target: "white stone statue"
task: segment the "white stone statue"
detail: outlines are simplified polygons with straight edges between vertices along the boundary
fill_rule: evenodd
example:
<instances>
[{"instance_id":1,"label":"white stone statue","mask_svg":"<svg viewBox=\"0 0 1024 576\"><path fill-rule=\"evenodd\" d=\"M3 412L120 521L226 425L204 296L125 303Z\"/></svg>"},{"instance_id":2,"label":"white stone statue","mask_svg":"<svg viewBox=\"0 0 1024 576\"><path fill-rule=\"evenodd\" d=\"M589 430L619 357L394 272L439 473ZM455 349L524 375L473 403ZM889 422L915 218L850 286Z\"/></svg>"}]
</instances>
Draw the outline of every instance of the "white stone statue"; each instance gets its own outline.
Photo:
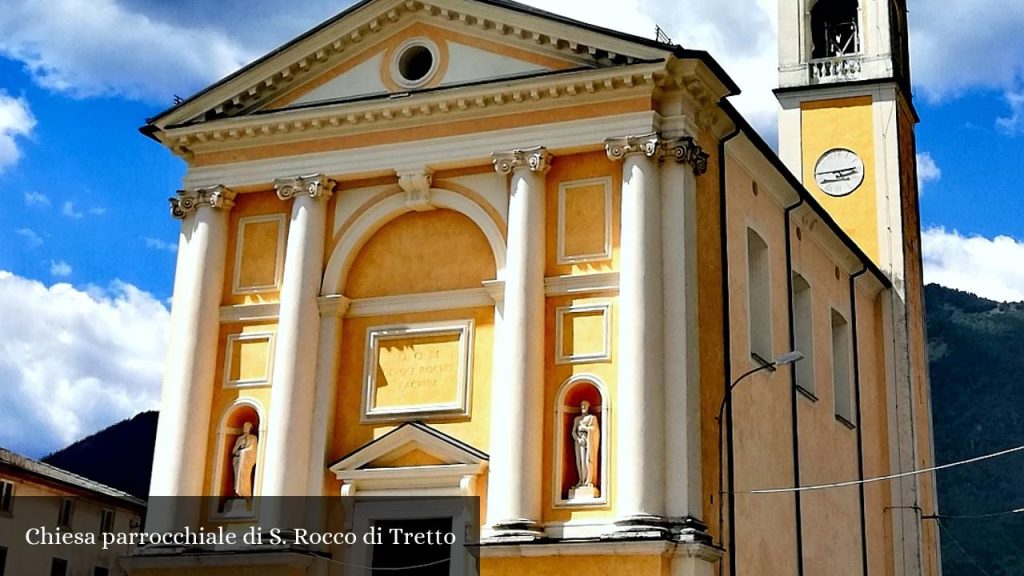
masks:
<instances>
[{"instance_id":1,"label":"white stone statue","mask_svg":"<svg viewBox=\"0 0 1024 576\"><path fill-rule=\"evenodd\" d=\"M581 414L574 419L572 427L572 434L575 444L575 455L578 481L574 487L574 493L582 493L579 488L596 488L598 465L598 460L600 449L600 432L599 423L596 415L590 413L590 403L585 400L580 403ZM587 491L596 494L596 490Z\"/></svg>"},{"instance_id":2,"label":"white stone statue","mask_svg":"<svg viewBox=\"0 0 1024 576\"><path fill-rule=\"evenodd\" d=\"M242 498L251 499L253 495L253 488L252 481L256 460L258 441L257 437L252 433L252 422L244 422L242 434L238 436L232 450L233 460L233 486L235 495Z\"/></svg>"}]
</instances>

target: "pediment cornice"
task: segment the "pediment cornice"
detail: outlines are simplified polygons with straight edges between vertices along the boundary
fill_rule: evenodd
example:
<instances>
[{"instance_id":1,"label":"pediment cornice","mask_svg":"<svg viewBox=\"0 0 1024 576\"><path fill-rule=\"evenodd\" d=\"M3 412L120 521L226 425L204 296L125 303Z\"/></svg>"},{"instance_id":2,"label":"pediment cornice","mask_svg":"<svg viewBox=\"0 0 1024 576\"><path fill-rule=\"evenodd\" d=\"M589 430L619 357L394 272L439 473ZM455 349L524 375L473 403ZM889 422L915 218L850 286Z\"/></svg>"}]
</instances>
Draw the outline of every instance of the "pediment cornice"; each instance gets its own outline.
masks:
<instances>
[{"instance_id":1,"label":"pediment cornice","mask_svg":"<svg viewBox=\"0 0 1024 576\"><path fill-rule=\"evenodd\" d=\"M152 132L187 123L201 123L251 113L312 78L334 67L414 20L451 28L499 42L507 43L565 61L574 67L614 67L645 60L667 58L672 52L670 47L644 43L561 21L552 16L543 16L480 0L372 0L356 6L314 29L184 102L148 121Z\"/></svg>"},{"instance_id":2,"label":"pediment cornice","mask_svg":"<svg viewBox=\"0 0 1024 576\"><path fill-rule=\"evenodd\" d=\"M397 98L383 97L375 99L322 104L301 108L285 109L170 128L160 134L159 139L177 154L186 158L208 151L323 138L356 133L512 113L534 113L543 109L571 105L579 105L651 94L667 85L687 84L681 79L670 79L664 61L605 69L565 71L531 78L499 81L411 94ZM703 84L699 82L686 88L702 95L708 93Z\"/></svg>"}]
</instances>

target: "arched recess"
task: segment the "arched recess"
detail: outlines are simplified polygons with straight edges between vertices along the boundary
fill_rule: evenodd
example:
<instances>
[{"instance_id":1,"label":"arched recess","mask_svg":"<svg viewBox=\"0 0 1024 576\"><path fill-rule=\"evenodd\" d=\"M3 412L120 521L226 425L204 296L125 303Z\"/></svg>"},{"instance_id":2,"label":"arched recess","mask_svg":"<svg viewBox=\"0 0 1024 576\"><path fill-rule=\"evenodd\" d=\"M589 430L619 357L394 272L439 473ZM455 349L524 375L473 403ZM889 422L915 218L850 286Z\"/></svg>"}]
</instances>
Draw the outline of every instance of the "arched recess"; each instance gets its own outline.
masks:
<instances>
[{"instance_id":1,"label":"arched recess","mask_svg":"<svg viewBox=\"0 0 1024 576\"><path fill-rule=\"evenodd\" d=\"M356 255L367 240L378 230L387 223L397 217L414 209L407 204L405 193L397 193L381 200L360 214L345 231L333 250L327 264L321 288L321 295L343 294L349 271ZM464 195L449 190L433 188L430 192L430 203L433 207L453 210L466 216L478 226L486 238L493 254L498 278L502 278L506 260L506 245L504 236L499 225L484 208Z\"/></svg>"},{"instance_id":2,"label":"arched recess","mask_svg":"<svg viewBox=\"0 0 1024 576\"><path fill-rule=\"evenodd\" d=\"M811 58L815 59L839 57L859 53L861 49L861 29L859 4L858 0L818 0L808 5L808 20Z\"/></svg>"},{"instance_id":3,"label":"arched recess","mask_svg":"<svg viewBox=\"0 0 1024 576\"><path fill-rule=\"evenodd\" d=\"M610 483L608 482L610 461L609 445L610 427L610 403L606 386L600 378L592 374L583 373L574 375L561 384L555 396L554 421L555 426L552 469L553 502L555 507L570 507L604 505L609 502ZM582 497L571 499L569 492L577 481L574 441L572 435L573 422L580 413L580 403L585 400L590 403L590 413L597 416L600 433L599 439L598 476L595 483L599 493L594 497Z\"/></svg>"},{"instance_id":4,"label":"arched recess","mask_svg":"<svg viewBox=\"0 0 1024 576\"><path fill-rule=\"evenodd\" d=\"M237 439L243 432L243 426L247 422L252 424L252 434L256 435L258 440L256 462L252 482L254 496L261 494L262 473L265 461L264 452L267 422L263 405L255 398L245 397L238 399L223 411L217 425L216 445L212 483L209 494L212 495L209 513L211 517L255 518L256 511L247 508L243 510L226 510L225 506L234 496L232 490L233 473L232 450Z\"/></svg>"}]
</instances>

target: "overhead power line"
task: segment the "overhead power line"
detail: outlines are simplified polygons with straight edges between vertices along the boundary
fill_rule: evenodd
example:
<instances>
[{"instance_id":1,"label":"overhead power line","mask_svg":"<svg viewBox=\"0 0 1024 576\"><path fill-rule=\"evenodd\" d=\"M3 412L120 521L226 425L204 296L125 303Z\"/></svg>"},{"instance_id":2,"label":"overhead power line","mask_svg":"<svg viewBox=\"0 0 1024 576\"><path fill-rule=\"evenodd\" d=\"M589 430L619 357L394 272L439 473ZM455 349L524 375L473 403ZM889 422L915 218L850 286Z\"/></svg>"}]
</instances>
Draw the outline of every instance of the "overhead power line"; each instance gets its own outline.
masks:
<instances>
[{"instance_id":1,"label":"overhead power line","mask_svg":"<svg viewBox=\"0 0 1024 576\"><path fill-rule=\"evenodd\" d=\"M979 514L956 515L942 514L921 516L922 520L977 519L983 519L1007 516L1024 513L1024 508L1019 508L1000 512Z\"/></svg>"},{"instance_id":2,"label":"overhead power line","mask_svg":"<svg viewBox=\"0 0 1024 576\"><path fill-rule=\"evenodd\" d=\"M1017 452L1024 451L1024 445L985 455L932 467L883 476L875 477L859 480L796 487L735 491L734 494L774 494L813 491L847 487L886 481L928 473L974 463L1006 455Z\"/></svg>"}]
</instances>

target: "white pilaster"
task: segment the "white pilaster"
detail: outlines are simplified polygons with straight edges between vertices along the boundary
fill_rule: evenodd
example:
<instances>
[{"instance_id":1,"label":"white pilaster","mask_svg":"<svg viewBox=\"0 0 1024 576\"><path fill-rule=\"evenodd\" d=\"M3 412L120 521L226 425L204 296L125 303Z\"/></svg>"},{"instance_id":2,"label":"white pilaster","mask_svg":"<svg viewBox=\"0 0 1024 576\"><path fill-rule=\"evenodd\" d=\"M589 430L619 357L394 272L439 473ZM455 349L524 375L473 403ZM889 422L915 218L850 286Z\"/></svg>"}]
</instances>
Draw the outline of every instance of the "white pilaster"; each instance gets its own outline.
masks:
<instances>
[{"instance_id":1,"label":"white pilaster","mask_svg":"<svg viewBox=\"0 0 1024 576\"><path fill-rule=\"evenodd\" d=\"M666 430L664 460L666 464L665 477L666 513L681 538L706 540L706 526L701 522L703 499L701 479L702 462L701 455L699 343L699 323L697 313L697 261L696 196L697 176L706 172L706 155L690 136L664 141L665 161L661 167L662 221L662 249L665 256L663 284L665 419Z\"/></svg>"},{"instance_id":2,"label":"white pilaster","mask_svg":"<svg viewBox=\"0 0 1024 576\"><path fill-rule=\"evenodd\" d=\"M306 496L312 455L311 451L319 330L319 315L317 303L322 271L325 245L327 200L332 194L334 182L321 175L275 180L278 197L284 200L293 200L280 301L279 321L276 342L263 487L263 496ZM267 518L270 522L285 520L285 515L276 518L272 512Z\"/></svg>"},{"instance_id":3,"label":"white pilaster","mask_svg":"<svg viewBox=\"0 0 1024 576\"><path fill-rule=\"evenodd\" d=\"M662 221L658 157L663 153L657 133L605 140L609 159L623 161L622 207L621 212L618 374L615 428L617 432L616 515L625 532L647 535L661 535L665 509L664 423L663 352L663 304Z\"/></svg>"},{"instance_id":4,"label":"white pilaster","mask_svg":"<svg viewBox=\"0 0 1024 576\"><path fill-rule=\"evenodd\" d=\"M496 370L492 389L492 420L487 522L489 536L530 540L540 535L543 433L544 335L545 197L545 176L550 158L545 148L538 148L493 154L494 164L498 172L511 175L508 226L508 243L503 304L502 332L499 336L505 358L500 372Z\"/></svg>"},{"instance_id":5,"label":"white pilaster","mask_svg":"<svg viewBox=\"0 0 1024 576\"><path fill-rule=\"evenodd\" d=\"M173 217L182 220L171 317L171 329L152 473L150 495L160 497L197 496L202 495L211 413L211 400L215 376L219 325L219 307L223 285L228 231L228 211L233 205L234 192L221 186L210 188L179 192L177 197L170 199ZM166 530L199 524L199 505L186 500L173 501L163 498L153 498L153 508L147 516L147 530Z\"/></svg>"}]
</instances>

